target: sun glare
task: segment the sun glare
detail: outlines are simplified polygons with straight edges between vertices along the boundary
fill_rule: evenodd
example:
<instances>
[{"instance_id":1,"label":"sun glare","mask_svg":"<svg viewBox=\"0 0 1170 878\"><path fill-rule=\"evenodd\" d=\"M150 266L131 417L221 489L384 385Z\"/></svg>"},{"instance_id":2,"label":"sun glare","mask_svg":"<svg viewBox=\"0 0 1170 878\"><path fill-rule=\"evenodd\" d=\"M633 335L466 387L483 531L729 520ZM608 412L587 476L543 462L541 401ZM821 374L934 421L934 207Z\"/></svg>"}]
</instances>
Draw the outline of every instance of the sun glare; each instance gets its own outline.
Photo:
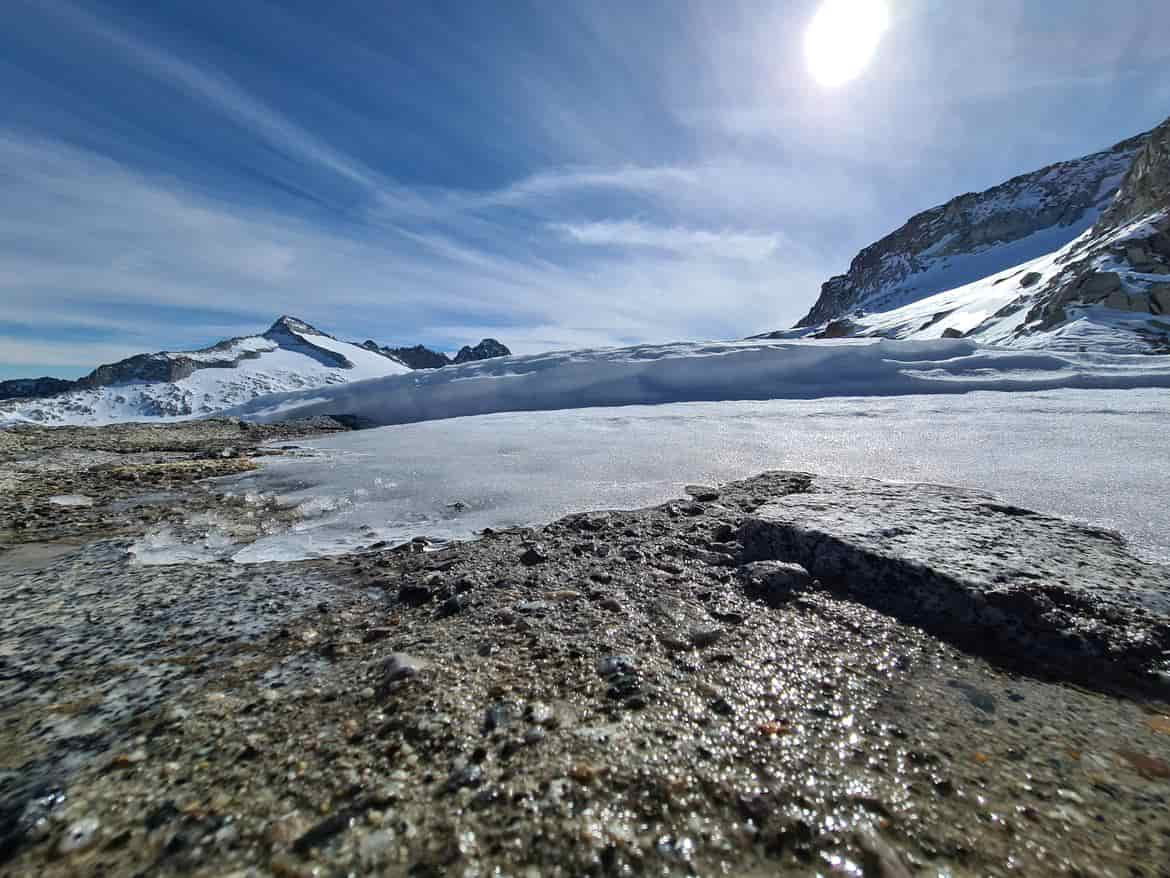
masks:
<instances>
[{"instance_id":1,"label":"sun glare","mask_svg":"<svg viewBox=\"0 0 1170 878\"><path fill-rule=\"evenodd\" d=\"M805 53L809 70L814 79L823 86L832 87L841 85L857 77L866 67L889 24L889 13L885 0L824 0L810 24L805 36Z\"/></svg>"}]
</instances>

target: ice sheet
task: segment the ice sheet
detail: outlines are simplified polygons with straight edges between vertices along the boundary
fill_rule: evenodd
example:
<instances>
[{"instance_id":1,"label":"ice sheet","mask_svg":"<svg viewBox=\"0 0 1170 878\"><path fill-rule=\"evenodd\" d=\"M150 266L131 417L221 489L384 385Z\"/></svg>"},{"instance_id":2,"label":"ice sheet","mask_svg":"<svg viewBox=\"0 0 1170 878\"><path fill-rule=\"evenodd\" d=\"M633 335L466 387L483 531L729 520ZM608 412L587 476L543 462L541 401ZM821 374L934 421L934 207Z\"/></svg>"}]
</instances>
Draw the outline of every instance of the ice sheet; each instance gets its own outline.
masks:
<instances>
[{"instance_id":1,"label":"ice sheet","mask_svg":"<svg viewBox=\"0 0 1170 878\"><path fill-rule=\"evenodd\" d=\"M268 458L260 470L227 479L222 486L237 493L278 498L282 506L300 505L305 513L292 531L263 537L231 554L238 561L289 559L339 553L383 540L400 541L418 535L465 539L485 527L543 523L575 510L636 507L678 497L685 482L719 482L782 467L819 473L956 484L988 490L1012 502L1121 530L1145 556L1170 561L1170 477L1166 464L1170 443L1170 390L979 392L965 395L677 404L492 415L388 427L339 435L307 443L315 457Z\"/></svg>"}]
</instances>

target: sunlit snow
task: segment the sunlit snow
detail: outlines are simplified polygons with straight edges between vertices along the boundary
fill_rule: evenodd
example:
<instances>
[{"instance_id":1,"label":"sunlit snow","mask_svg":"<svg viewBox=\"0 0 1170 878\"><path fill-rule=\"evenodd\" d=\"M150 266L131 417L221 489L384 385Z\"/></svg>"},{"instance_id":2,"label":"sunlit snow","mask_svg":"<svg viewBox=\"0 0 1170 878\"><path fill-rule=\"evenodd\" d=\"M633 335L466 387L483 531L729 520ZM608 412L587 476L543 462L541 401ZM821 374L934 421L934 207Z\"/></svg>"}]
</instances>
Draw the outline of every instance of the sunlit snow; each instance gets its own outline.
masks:
<instances>
[{"instance_id":1,"label":"sunlit snow","mask_svg":"<svg viewBox=\"0 0 1170 878\"><path fill-rule=\"evenodd\" d=\"M1165 506L1165 459L1170 428L1170 391L1147 389L1127 391L978 392L959 396L918 396L679 404L491 415L381 428L350 433L306 443L311 455L269 459L260 471L228 479L220 487L252 498L267 497L285 507L300 506L303 513L295 528L228 549L218 544L214 555L246 562L326 555L411 537L466 538L487 527L543 523L575 510L636 507L677 497L686 482L718 482L781 467L822 473L956 484L987 490L1016 503L1121 530L1147 556L1170 560L1170 517Z\"/></svg>"},{"instance_id":2,"label":"sunlit snow","mask_svg":"<svg viewBox=\"0 0 1170 878\"><path fill-rule=\"evenodd\" d=\"M1021 351L983 347L970 340L941 339L925 340L847 339L838 341L770 340L644 345L625 348L581 350L499 358L433 370L259 398L226 413L260 421L319 415L348 415L365 424L387 425L499 412L702 401L961 393L982 390L1034 391L1059 388L1110 389L1170 386L1170 357L1082 352Z\"/></svg>"}]
</instances>

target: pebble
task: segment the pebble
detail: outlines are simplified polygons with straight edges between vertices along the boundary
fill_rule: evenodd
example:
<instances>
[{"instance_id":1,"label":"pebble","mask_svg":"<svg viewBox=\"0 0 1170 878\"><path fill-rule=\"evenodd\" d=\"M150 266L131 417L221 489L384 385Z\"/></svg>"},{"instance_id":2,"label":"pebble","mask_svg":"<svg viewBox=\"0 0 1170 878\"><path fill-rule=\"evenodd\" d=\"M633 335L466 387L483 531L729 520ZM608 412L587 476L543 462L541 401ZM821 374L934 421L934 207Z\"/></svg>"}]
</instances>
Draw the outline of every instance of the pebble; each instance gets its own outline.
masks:
<instances>
[{"instance_id":1,"label":"pebble","mask_svg":"<svg viewBox=\"0 0 1170 878\"><path fill-rule=\"evenodd\" d=\"M489 706L485 712L482 731L486 734L509 725L516 719L518 712L515 705L509 702L499 702Z\"/></svg>"},{"instance_id":2,"label":"pebble","mask_svg":"<svg viewBox=\"0 0 1170 878\"><path fill-rule=\"evenodd\" d=\"M416 676L421 666L417 659L402 653L395 653L386 660L383 666L384 676L387 682L395 682Z\"/></svg>"},{"instance_id":3,"label":"pebble","mask_svg":"<svg viewBox=\"0 0 1170 878\"><path fill-rule=\"evenodd\" d=\"M466 606L468 602L467 598L462 594L457 594L447 599L441 604L436 612L437 618L445 618L456 614L462 611Z\"/></svg>"},{"instance_id":4,"label":"pebble","mask_svg":"<svg viewBox=\"0 0 1170 878\"><path fill-rule=\"evenodd\" d=\"M519 561L526 566L533 566L548 561L549 557L541 545L534 545L529 547L520 555Z\"/></svg>"},{"instance_id":5,"label":"pebble","mask_svg":"<svg viewBox=\"0 0 1170 878\"><path fill-rule=\"evenodd\" d=\"M483 770L478 764L472 763L464 766L456 766L449 775L445 787L448 792L453 792L464 787L476 787L482 782Z\"/></svg>"},{"instance_id":6,"label":"pebble","mask_svg":"<svg viewBox=\"0 0 1170 878\"><path fill-rule=\"evenodd\" d=\"M719 641L723 634L723 629L718 626L699 626L691 629L688 633L688 637L692 645L696 647L701 648L713 645Z\"/></svg>"},{"instance_id":7,"label":"pebble","mask_svg":"<svg viewBox=\"0 0 1170 878\"><path fill-rule=\"evenodd\" d=\"M58 851L63 855L67 855L87 849L95 843L101 825L97 817L87 816L76 821L68 826L58 845Z\"/></svg>"},{"instance_id":8,"label":"pebble","mask_svg":"<svg viewBox=\"0 0 1170 878\"><path fill-rule=\"evenodd\" d=\"M604 678L622 674L633 674L636 670L636 663L633 657L625 655L610 655L599 659L596 666L598 674Z\"/></svg>"}]
</instances>

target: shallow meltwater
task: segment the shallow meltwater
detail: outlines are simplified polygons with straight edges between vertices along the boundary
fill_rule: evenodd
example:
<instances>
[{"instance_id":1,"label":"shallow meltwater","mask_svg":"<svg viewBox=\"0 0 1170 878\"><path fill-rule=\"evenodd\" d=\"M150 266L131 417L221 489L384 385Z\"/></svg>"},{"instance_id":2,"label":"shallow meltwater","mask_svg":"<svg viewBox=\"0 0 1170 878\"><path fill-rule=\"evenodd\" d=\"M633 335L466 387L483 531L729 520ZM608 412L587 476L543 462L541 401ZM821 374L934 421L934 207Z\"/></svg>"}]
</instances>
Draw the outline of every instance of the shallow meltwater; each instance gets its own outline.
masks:
<instances>
[{"instance_id":1,"label":"shallow meltwater","mask_svg":"<svg viewBox=\"0 0 1170 878\"><path fill-rule=\"evenodd\" d=\"M1121 531L1138 554L1153 560L1170 560L1170 518L1164 504L1166 435L1170 435L1170 390L1088 391L1063 390L1039 393L975 393L963 395L678 404L486 415L359 431L308 442L300 455L265 459L260 470L218 480L217 487L248 515L192 527L190 533L148 534L140 556L165 564L172 553L247 563L333 555L413 538L466 539L487 528L544 523L574 511L640 507L678 497L687 482L723 482L775 468L834 475L943 483L985 490L1012 503Z\"/></svg>"}]
</instances>

